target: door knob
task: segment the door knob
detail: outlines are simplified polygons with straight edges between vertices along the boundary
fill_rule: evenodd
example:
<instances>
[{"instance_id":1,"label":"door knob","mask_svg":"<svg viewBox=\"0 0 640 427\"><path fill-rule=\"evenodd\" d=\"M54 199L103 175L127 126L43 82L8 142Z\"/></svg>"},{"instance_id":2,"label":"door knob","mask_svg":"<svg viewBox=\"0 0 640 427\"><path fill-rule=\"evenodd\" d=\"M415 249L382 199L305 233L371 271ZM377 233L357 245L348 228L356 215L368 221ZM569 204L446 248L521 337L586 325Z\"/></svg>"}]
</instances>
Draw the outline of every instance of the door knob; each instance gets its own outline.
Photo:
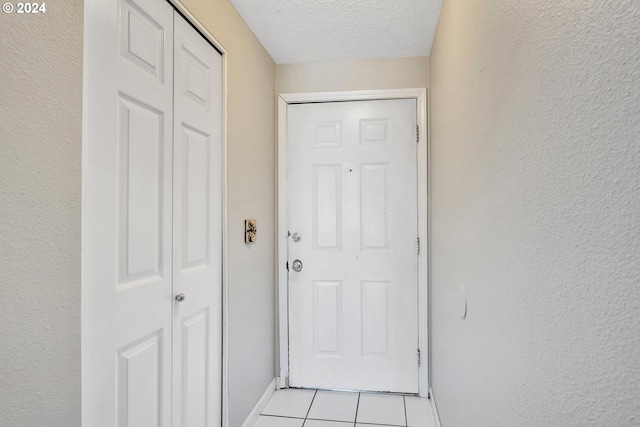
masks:
<instances>
[{"instance_id":1,"label":"door knob","mask_svg":"<svg viewBox=\"0 0 640 427\"><path fill-rule=\"evenodd\" d=\"M296 272L300 272L303 268L303 263L299 260L297 259L293 261L292 265L292 269Z\"/></svg>"},{"instance_id":2,"label":"door knob","mask_svg":"<svg viewBox=\"0 0 640 427\"><path fill-rule=\"evenodd\" d=\"M180 302L184 301L185 297L185 295L181 293L182 294L179 294L175 296L175 300L178 302Z\"/></svg>"}]
</instances>

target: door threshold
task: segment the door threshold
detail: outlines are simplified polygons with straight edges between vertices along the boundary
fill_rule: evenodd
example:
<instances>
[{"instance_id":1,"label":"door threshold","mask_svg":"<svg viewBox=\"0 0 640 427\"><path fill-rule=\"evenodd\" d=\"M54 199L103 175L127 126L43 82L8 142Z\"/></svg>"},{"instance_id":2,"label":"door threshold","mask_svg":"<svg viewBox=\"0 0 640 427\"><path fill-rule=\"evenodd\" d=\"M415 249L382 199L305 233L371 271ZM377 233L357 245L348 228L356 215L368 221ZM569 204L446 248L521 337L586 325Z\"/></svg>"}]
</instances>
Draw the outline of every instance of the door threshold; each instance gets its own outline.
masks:
<instances>
[{"instance_id":1,"label":"door threshold","mask_svg":"<svg viewBox=\"0 0 640 427\"><path fill-rule=\"evenodd\" d=\"M290 386L289 389L302 390L312 390L334 392L356 393L379 394L389 395L406 396L419 396L419 393L402 392L380 391L365 390L347 389L331 388L309 387L296 387Z\"/></svg>"}]
</instances>

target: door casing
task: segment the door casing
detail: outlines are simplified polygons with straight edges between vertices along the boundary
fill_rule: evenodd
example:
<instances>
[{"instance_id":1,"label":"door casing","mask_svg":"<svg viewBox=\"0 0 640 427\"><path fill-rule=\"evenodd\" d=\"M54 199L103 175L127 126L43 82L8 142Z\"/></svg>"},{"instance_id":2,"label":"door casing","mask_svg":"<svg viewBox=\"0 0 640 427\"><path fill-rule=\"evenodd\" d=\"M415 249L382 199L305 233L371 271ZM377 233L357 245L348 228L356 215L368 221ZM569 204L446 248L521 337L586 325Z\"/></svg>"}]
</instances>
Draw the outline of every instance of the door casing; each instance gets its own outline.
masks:
<instances>
[{"instance_id":1,"label":"door casing","mask_svg":"<svg viewBox=\"0 0 640 427\"><path fill-rule=\"evenodd\" d=\"M289 365L288 302L288 277L286 265L288 258L287 240L288 236L287 200L287 105L299 103L353 101L397 99L415 99L417 104L417 121L419 128L419 139L417 151L418 161L418 237L420 241L420 252L418 256L418 346L421 358L419 369L419 395L426 398L429 393L429 334L428 315L429 295L428 291L429 229L429 145L427 121L428 94L425 88L359 91L305 93L281 94L277 97L278 116L277 131L277 259L276 271L277 275L277 288L276 311L278 317L277 356L279 363L278 368L277 388L288 388Z\"/></svg>"}]
</instances>

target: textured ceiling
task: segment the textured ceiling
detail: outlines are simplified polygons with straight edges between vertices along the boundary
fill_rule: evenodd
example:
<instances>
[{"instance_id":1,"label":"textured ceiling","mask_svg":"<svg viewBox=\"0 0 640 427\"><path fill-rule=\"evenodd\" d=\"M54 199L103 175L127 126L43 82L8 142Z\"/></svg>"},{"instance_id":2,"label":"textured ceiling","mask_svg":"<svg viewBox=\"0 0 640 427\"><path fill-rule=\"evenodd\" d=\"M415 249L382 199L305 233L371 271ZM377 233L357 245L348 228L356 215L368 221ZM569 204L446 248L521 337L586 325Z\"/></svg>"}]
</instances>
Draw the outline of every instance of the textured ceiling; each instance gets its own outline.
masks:
<instances>
[{"instance_id":1,"label":"textured ceiling","mask_svg":"<svg viewBox=\"0 0 640 427\"><path fill-rule=\"evenodd\" d=\"M429 55L441 7L442 0L230 0L264 46L276 63L294 63L363 58L417 56Z\"/></svg>"}]
</instances>

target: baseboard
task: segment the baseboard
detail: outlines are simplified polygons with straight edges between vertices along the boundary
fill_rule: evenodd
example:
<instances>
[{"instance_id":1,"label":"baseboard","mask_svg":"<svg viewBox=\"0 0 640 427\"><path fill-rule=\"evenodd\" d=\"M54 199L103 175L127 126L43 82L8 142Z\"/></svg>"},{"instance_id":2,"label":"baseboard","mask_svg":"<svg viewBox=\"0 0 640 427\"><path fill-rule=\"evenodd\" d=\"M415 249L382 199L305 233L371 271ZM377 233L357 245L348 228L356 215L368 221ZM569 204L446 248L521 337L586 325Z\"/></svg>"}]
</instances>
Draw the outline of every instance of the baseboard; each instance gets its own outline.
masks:
<instances>
[{"instance_id":1,"label":"baseboard","mask_svg":"<svg viewBox=\"0 0 640 427\"><path fill-rule=\"evenodd\" d=\"M246 419L242 425L242 427L253 427L261 413L264 408L274 393L276 389L276 379L275 377L268 386L263 394L256 404L251 412Z\"/></svg>"},{"instance_id":2,"label":"baseboard","mask_svg":"<svg viewBox=\"0 0 640 427\"><path fill-rule=\"evenodd\" d=\"M436 427L442 427L440 421L440 420L434 395L433 390L430 386L429 388L429 394L430 398L429 398L433 414Z\"/></svg>"}]
</instances>

